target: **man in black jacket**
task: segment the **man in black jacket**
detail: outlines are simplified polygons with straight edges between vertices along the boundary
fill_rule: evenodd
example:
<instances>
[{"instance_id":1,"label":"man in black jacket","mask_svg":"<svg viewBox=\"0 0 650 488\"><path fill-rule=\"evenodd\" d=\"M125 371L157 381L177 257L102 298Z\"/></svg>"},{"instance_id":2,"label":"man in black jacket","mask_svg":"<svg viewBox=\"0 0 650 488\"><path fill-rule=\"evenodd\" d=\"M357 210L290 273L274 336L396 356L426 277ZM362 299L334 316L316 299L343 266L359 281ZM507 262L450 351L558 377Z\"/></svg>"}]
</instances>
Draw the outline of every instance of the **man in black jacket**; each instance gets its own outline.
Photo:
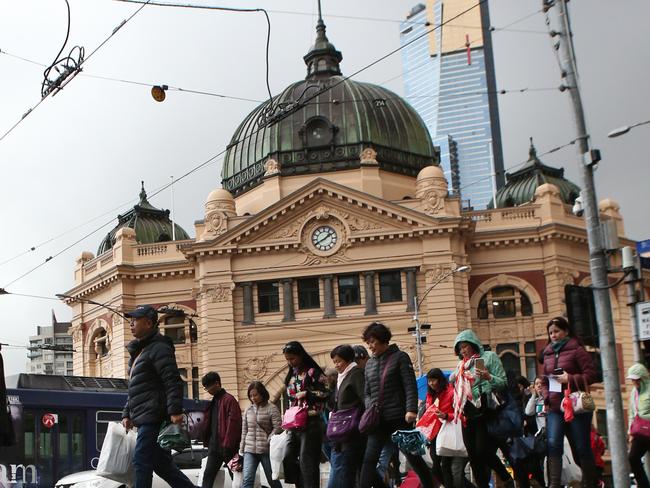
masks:
<instances>
[{"instance_id":1,"label":"man in black jacket","mask_svg":"<svg viewBox=\"0 0 650 488\"><path fill-rule=\"evenodd\" d=\"M171 339L159 333L156 309L148 305L144 305L125 315L131 319L131 331L135 339L126 346L130 356L128 397L123 413L122 425L128 430L134 426L138 429L136 447L133 460L136 475L135 488L151 488L154 471L173 488L196 488L173 462L170 452L163 449L157 444L157 438L162 422L168 419L177 424L183 423L182 405L183 389L176 361L173 343Z\"/></svg>"}]
</instances>

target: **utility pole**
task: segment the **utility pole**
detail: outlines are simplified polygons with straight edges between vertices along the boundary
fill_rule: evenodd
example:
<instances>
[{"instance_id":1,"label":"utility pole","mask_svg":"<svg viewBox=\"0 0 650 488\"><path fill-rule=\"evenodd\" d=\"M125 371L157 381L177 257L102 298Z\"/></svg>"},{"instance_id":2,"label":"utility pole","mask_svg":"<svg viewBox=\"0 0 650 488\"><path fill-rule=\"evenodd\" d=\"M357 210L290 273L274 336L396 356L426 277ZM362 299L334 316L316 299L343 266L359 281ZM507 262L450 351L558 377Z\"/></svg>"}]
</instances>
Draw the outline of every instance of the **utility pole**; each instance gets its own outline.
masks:
<instances>
[{"instance_id":1,"label":"utility pole","mask_svg":"<svg viewBox=\"0 0 650 488\"><path fill-rule=\"evenodd\" d=\"M578 156L578 164L582 176L583 188L581 195L583 201L589 249L589 259L594 295L604 379L609 449L611 455L613 480L616 488L629 487L629 470L627 454L627 441L624 423L619 370L617 361L615 335L609 294L606 257L603 248L598 209L594 185L593 168L599 159L598 151L589 151L589 138L586 127L579 87L576 62L567 7L568 0L556 0L553 5L557 7L560 24L560 37L559 54L564 86L570 94L577 134L576 141Z\"/></svg>"}]
</instances>

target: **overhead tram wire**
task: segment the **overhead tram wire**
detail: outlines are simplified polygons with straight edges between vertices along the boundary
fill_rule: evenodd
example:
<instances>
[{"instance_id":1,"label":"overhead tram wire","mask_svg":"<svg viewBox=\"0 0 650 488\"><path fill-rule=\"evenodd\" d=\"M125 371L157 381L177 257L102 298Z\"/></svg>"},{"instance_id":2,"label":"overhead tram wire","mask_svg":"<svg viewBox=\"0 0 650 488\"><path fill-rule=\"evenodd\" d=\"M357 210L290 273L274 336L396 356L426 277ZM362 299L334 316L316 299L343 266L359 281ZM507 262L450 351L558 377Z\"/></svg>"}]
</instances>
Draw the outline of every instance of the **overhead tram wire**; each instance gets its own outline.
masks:
<instances>
[{"instance_id":1,"label":"overhead tram wire","mask_svg":"<svg viewBox=\"0 0 650 488\"><path fill-rule=\"evenodd\" d=\"M401 46L376 59L369 64L361 68L349 75L341 78L338 82L329 85L322 90L307 98L302 104L304 104L329 91L353 77L370 68L400 51L417 40L444 26L445 24L463 16L474 9L487 2L487 0L479 0L477 3L444 22L435 26L427 31ZM155 196L166 189L184 179L200 169L213 162L225 154L230 146L240 143L252 137L267 127L261 126L248 134L243 138L230 144L213 156L204 161L170 183L166 184L157 191L150 195L151 197ZM93 234L110 224L114 219L86 235L52 256L48 257L44 262L26 272L5 286L8 286L27 276L41 267L45 264ZM279 116L276 122L283 119L294 112L289 112ZM116 0L119 1L127 1L125 0Z\"/></svg>"},{"instance_id":2,"label":"overhead tram wire","mask_svg":"<svg viewBox=\"0 0 650 488\"><path fill-rule=\"evenodd\" d=\"M507 168L488 175L484 177L478 179L459 188L459 192L463 190L488 179L490 179L497 175L504 174L522 166L523 166L530 161L526 160L521 162ZM555 147L549 150L538 155L538 159L544 156L560 150L571 145L574 145L578 141L578 137L560 146Z\"/></svg>"},{"instance_id":3,"label":"overhead tram wire","mask_svg":"<svg viewBox=\"0 0 650 488\"><path fill-rule=\"evenodd\" d=\"M149 3L147 0L141 7L136 10L133 14L119 24L105 40L86 57L79 63L77 71L71 75L60 89L67 85L81 70L81 67L111 38L127 23ZM18 121L7 130L0 138L0 142L6 138L12 131L44 101L59 92L53 89L44 96L32 107L27 110Z\"/></svg>"},{"instance_id":4,"label":"overhead tram wire","mask_svg":"<svg viewBox=\"0 0 650 488\"><path fill-rule=\"evenodd\" d=\"M559 89L556 87L541 87L535 88L525 87L517 89L500 89L492 91L488 90L461 93L447 96L455 98L475 95L490 94L497 94L501 95L515 93L553 91ZM209 96L240 101L246 101L263 104L264 100L222 94L211 92L202 91L167 85L169 90ZM83 71L80 76L91 78L141 86L153 87L156 83L150 83L91 74ZM371 102L376 99L365 99L358 99L334 100L319 103L325 103L338 104L354 102ZM44 64L0 50L0 54L5 54L39 66L45 66ZM415 95L407 98L436 98L438 95ZM390 97L386 100L398 99L404 97ZM400 77L399 75L381 84L383 84ZM311 105L316 103L307 103L304 105ZM114 0L117 1L126 1L124 0Z\"/></svg>"},{"instance_id":5,"label":"overhead tram wire","mask_svg":"<svg viewBox=\"0 0 650 488\"><path fill-rule=\"evenodd\" d=\"M261 12L264 14L267 24L266 55L265 53L266 67L266 85L269 97L269 100L273 98L269 80L269 53L270 47L271 25L270 19L267 10L260 8L241 8L227 7L211 6L188 4L154 2L156 1L147 0L146 4L153 6L157 6L181 8L199 9L247 13L252 13ZM125 3L131 3L142 4L145 2L134 0L113 0Z\"/></svg>"},{"instance_id":6,"label":"overhead tram wire","mask_svg":"<svg viewBox=\"0 0 650 488\"><path fill-rule=\"evenodd\" d=\"M222 94L211 92L184 88L171 85L167 85L168 90L215 97L240 101L247 101L257 103L262 103L263 100ZM156 83L149 83L131 80L117 78L91 74L86 72L82 72L78 75L87 78L93 78L97 79L141 86L152 87L156 85ZM46 65L30 59L10 53L6 51L0 50L0 54L4 54L11 57L39 66L45 67Z\"/></svg>"}]
</instances>

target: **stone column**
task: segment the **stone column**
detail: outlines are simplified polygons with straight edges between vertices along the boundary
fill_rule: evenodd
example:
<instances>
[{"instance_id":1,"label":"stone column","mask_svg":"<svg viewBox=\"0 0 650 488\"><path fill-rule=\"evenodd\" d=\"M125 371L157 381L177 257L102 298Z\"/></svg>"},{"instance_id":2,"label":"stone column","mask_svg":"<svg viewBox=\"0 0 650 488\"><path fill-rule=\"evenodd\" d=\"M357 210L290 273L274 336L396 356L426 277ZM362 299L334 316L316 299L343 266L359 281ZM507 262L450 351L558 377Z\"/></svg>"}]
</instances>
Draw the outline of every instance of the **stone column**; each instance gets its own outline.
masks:
<instances>
[{"instance_id":1,"label":"stone column","mask_svg":"<svg viewBox=\"0 0 650 488\"><path fill-rule=\"evenodd\" d=\"M366 271L362 273L364 277L364 285L365 307L365 311L364 315L377 315L377 306L374 283L375 271Z\"/></svg>"},{"instance_id":2,"label":"stone column","mask_svg":"<svg viewBox=\"0 0 650 488\"><path fill-rule=\"evenodd\" d=\"M323 284L324 306L324 313L323 318L331 318L336 317L335 305L334 300L333 279L334 279L333 275L322 275Z\"/></svg>"},{"instance_id":3,"label":"stone column","mask_svg":"<svg viewBox=\"0 0 650 488\"><path fill-rule=\"evenodd\" d=\"M242 323L245 324L255 324L254 317L253 292L253 284L250 282L245 282L241 284L243 288L243 299L244 317Z\"/></svg>"},{"instance_id":4,"label":"stone column","mask_svg":"<svg viewBox=\"0 0 650 488\"><path fill-rule=\"evenodd\" d=\"M404 270L406 274L406 284L407 298L406 296L407 304L406 311L410 312L415 311L414 300L417 296L416 278L417 268L407 268Z\"/></svg>"},{"instance_id":5,"label":"stone column","mask_svg":"<svg viewBox=\"0 0 650 488\"><path fill-rule=\"evenodd\" d=\"M295 321L295 316L293 298L293 279L289 278L287 278L280 280L282 285L283 295L283 309L284 313L283 322L291 321Z\"/></svg>"}]
</instances>

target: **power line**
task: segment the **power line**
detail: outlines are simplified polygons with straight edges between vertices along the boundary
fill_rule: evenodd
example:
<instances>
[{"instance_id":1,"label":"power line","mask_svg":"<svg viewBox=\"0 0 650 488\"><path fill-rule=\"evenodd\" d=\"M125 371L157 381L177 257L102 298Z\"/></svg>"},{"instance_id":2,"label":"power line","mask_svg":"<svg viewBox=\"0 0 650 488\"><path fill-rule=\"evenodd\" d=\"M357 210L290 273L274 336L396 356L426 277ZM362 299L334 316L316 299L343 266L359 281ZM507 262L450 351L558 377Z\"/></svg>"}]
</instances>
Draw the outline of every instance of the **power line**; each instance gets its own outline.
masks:
<instances>
[{"instance_id":1,"label":"power line","mask_svg":"<svg viewBox=\"0 0 650 488\"><path fill-rule=\"evenodd\" d=\"M260 8L240 8L228 7L210 6L189 4L171 3L164 3L147 0L146 3L136 0L113 0L126 3L147 4L154 6L174 7L179 8L202 9L224 11L232 12L251 13L260 12L264 13L267 24L267 29L266 52L265 58L266 62L266 85L269 97L269 99L273 98L269 81L269 55L270 45L271 25L269 16L267 10Z\"/></svg>"},{"instance_id":2,"label":"power line","mask_svg":"<svg viewBox=\"0 0 650 488\"><path fill-rule=\"evenodd\" d=\"M446 24L464 15L487 1L488 0L480 0L479 2L456 15L445 22L436 26L416 37L410 41L380 57L349 75L336 82L325 87L309 97L305 101L301 102L301 106L321 95L329 91L350 79L393 55L419 39L442 27ZM214 155L193 168L172 182L165 185L151 195L151 197L155 196L169 187L173 184L184 179L195 172L223 156L231 146L240 143L265 129L265 125L262 125L243 138L229 145ZM57 253L49 257L37 266L24 273L6 285L6 287L11 285L35 271L56 257L100 230L110 224L113 219L94 230ZM273 121L274 123L285 118L292 113L295 109L277 115Z\"/></svg>"},{"instance_id":3,"label":"power line","mask_svg":"<svg viewBox=\"0 0 650 488\"><path fill-rule=\"evenodd\" d=\"M168 90L188 93L204 95L240 101L246 101L258 103L262 103L264 100L228 95L213 92L190 89L168 85L166 85ZM91 74L82 71L79 75L86 78L93 78L97 79L141 86L152 87L158 84L124 79ZM0 50L0 54L4 54L11 57L36 65L45 67L45 65L36 61L13 54L6 51Z\"/></svg>"},{"instance_id":4,"label":"power line","mask_svg":"<svg viewBox=\"0 0 650 488\"><path fill-rule=\"evenodd\" d=\"M525 165L530 160L525 160L506 169L501 170L481 178L459 188L459 192L469 187L486 180L486 179L490 179L497 175L504 173L510 172L514 169L518 168ZM576 138L563 145L555 147L545 152L538 155L538 158L552 153L574 144L578 139Z\"/></svg>"},{"instance_id":5,"label":"power line","mask_svg":"<svg viewBox=\"0 0 650 488\"><path fill-rule=\"evenodd\" d=\"M129 17L121 22L103 42L84 59L78 64L72 74L63 85L56 86L56 89L49 91L43 96L35 106L28 109L17 122L8 129L0 138L0 143L6 137L29 115L45 100L51 95L53 96L66 86L81 70L83 65L111 38L129 21L149 3L148 0Z\"/></svg>"}]
</instances>

